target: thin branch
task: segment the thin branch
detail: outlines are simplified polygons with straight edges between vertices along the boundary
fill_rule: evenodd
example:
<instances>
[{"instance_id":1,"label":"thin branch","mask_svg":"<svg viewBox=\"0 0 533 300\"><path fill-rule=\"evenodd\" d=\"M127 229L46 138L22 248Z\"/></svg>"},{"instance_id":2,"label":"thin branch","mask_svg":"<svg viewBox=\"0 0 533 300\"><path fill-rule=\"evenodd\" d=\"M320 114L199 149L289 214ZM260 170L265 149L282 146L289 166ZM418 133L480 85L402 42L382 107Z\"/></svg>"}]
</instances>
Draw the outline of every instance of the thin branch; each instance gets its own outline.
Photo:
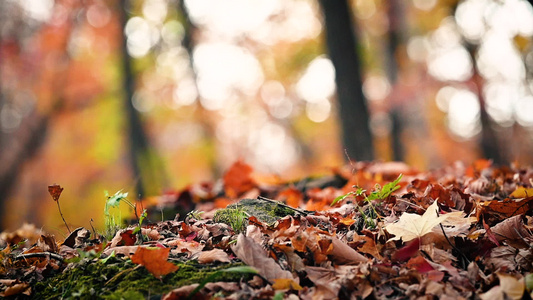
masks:
<instances>
[{"instance_id":1,"label":"thin branch","mask_svg":"<svg viewBox=\"0 0 533 300\"><path fill-rule=\"evenodd\" d=\"M294 208L285 204L281 202L264 197L260 196L258 196L257 199L260 200L266 201L274 204L282 206L282 207L290 209L295 211L305 216L309 215L311 213L295 208Z\"/></svg>"},{"instance_id":2,"label":"thin branch","mask_svg":"<svg viewBox=\"0 0 533 300\"><path fill-rule=\"evenodd\" d=\"M62 262L65 260L64 259L61 255L49 252L37 252L39 253L35 253L21 254L15 257L15 260L25 259L34 258L52 258L60 262Z\"/></svg>"}]
</instances>

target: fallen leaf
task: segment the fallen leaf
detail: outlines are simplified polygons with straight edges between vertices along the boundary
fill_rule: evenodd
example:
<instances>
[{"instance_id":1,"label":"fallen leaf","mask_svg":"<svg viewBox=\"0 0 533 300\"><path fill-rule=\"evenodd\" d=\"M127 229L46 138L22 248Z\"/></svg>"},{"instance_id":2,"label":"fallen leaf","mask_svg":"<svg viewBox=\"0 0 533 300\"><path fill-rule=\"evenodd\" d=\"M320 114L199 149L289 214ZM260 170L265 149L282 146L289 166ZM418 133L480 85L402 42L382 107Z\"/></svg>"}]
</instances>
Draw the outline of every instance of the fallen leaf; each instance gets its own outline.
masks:
<instances>
[{"instance_id":1,"label":"fallen leaf","mask_svg":"<svg viewBox=\"0 0 533 300\"><path fill-rule=\"evenodd\" d=\"M230 262L229 255L221 249L215 249L207 251L203 251L199 254L198 258L198 262L201 264L210 263L215 261L226 262Z\"/></svg>"},{"instance_id":2,"label":"fallen leaf","mask_svg":"<svg viewBox=\"0 0 533 300\"><path fill-rule=\"evenodd\" d=\"M529 188L519 187L509 195L511 196L509 197L516 198L525 198L533 196L533 188Z\"/></svg>"},{"instance_id":3,"label":"fallen leaf","mask_svg":"<svg viewBox=\"0 0 533 300\"><path fill-rule=\"evenodd\" d=\"M402 239L403 243L416 238L420 238L426 234L431 232L434 227L451 217L461 215L463 212L455 212L441 215L437 217L438 205L436 200L427 209L425 213L421 216L417 214L405 213L402 214L398 222L387 225L385 228L388 232L395 235L395 237L388 240L397 240Z\"/></svg>"},{"instance_id":4,"label":"fallen leaf","mask_svg":"<svg viewBox=\"0 0 533 300\"><path fill-rule=\"evenodd\" d=\"M59 185L58 184L48 185L48 190L54 201L58 201L61 194L63 190L63 188Z\"/></svg>"},{"instance_id":5,"label":"fallen leaf","mask_svg":"<svg viewBox=\"0 0 533 300\"><path fill-rule=\"evenodd\" d=\"M272 284L272 288L276 290L288 290L286 289L295 290L302 290L302 287L292 279L286 278L277 278L279 279L274 279L274 283Z\"/></svg>"},{"instance_id":6,"label":"fallen leaf","mask_svg":"<svg viewBox=\"0 0 533 300\"><path fill-rule=\"evenodd\" d=\"M30 285L28 283L22 282L23 283L18 283L8 287L2 294L0 294L3 297L7 297L17 295L23 293L28 289L31 289Z\"/></svg>"},{"instance_id":7,"label":"fallen leaf","mask_svg":"<svg viewBox=\"0 0 533 300\"><path fill-rule=\"evenodd\" d=\"M349 264L354 263L367 262L368 259L340 240L336 237L332 237L332 243L333 249L329 253L329 254L335 262Z\"/></svg>"},{"instance_id":8,"label":"fallen leaf","mask_svg":"<svg viewBox=\"0 0 533 300\"><path fill-rule=\"evenodd\" d=\"M519 279L507 274L501 273L497 273L500 282L500 286L503 292L510 298L514 300L522 299L523 293L524 295L525 286L523 278Z\"/></svg>"},{"instance_id":9,"label":"fallen leaf","mask_svg":"<svg viewBox=\"0 0 533 300\"><path fill-rule=\"evenodd\" d=\"M135 254L131 256L132 262L138 264L142 265L151 273L155 276L159 278L170 273L174 272L179 269L179 267L167 261L170 250L170 248L147 248L139 247Z\"/></svg>"},{"instance_id":10,"label":"fallen leaf","mask_svg":"<svg viewBox=\"0 0 533 300\"><path fill-rule=\"evenodd\" d=\"M292 279L294 278L291 272L282 269L272 258L268 257L266 251L257 243L252 239L241 234L237 238L237 244L230 246L236 256L248 265L257 269L259 273L268 280L272 280L280 278L287 278Z\"/></svg>"},{"instance_id":11,"label":"fallen leaf","mask_svg":"<svg viewBox=\"0 0 533 300\"><path fill-rule=\"evenodd\" d=\"M490 228L495 238L499 242L505 241L510 245L518 247L522 246L529 246L525 241L532 238L533 236L529 230L525 227L521 215L517 216L514 216L503 221Z\"/></svg>"},{"instance_id":12,"label":"fallen leaf","mask_svg":"<svg viewBox=\"0 0 533 300\"><path fill-rule=\"evenodd\" d=\"M227 195L231 198L235 198L248 191L256 185L251 175L253 171L252 167L245 163L241 161L236 161L223 176L224 188Z\"/></svg>"},{"instance_id":13,"label":"fallen leaf","mask_svg":"<svg viewBox=\"0 0 533 300\"><path fill-rule=\"evenodd\" d=\"M408 260L416 254L420 249L420 238L416 238L416 239L410 241L406 243L403 247L399 249L393 254L392 259L395 261L406 261Z\"/></svg>"}]
</instances>

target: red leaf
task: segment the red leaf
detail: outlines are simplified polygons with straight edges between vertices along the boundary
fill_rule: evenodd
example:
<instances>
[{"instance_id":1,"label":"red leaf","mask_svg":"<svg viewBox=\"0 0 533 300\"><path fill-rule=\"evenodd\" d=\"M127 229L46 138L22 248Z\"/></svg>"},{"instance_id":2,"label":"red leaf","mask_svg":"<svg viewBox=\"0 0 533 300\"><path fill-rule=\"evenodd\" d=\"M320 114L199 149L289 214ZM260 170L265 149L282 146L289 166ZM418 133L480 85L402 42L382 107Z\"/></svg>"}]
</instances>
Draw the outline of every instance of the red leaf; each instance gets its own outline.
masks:
<instances>
[{"instance_id":1,"label":"red leaf","mask_svg":"<svg viewBox=\"0 0 533 300\"><path fill-rule=\"evenodd\" d=\"M427 273L435 269L421 256L417 256L410 259L407 264L407 267L415 269L421 273Z\"/></svg>"},{"instance_id":2,"label":"red leaf","mask_svg":"<svg viewBox=\"0 0 533 300\"><path fill-rule=\"evenodd\" d=\"M420 243L420 238L417 238L413 240L408 242L405 246L397 250L394 254L392 258L393 260L398 261L405 261L412 257L419 251Z\"/></svg>"},{"instance_id":3,"label":"red leaf","mask_svg":"<svg viewBox=\"0 0 533 300\"><path fill-rule=\"evenodd\" d=\"M142 265L151 273L155 276L159 278L170 273L174 272L179 269L179 267L167 261L168 256L171 248L147 248L139 247L135 254L131 256L132 262L138 264Z\"/></svg>"},{"instance_id":4,"label":"red leaf","mask_svg":"<svg viewBox=\"0 0 533 300\"><path fill-rule=\"evenodd\" d=\"M58 184L48 185L48 190L54 201L58 201L61 194L63 190L63 188L59 185Z\"/></svg>"}]
</instances>

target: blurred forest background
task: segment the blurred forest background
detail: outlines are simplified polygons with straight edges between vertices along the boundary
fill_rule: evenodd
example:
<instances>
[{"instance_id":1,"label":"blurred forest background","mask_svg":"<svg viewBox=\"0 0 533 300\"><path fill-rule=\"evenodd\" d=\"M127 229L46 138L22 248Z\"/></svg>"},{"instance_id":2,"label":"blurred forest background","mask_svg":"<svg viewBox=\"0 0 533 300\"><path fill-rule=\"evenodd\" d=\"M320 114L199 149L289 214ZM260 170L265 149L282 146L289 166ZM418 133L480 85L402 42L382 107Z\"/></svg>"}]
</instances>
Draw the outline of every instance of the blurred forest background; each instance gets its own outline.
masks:
<instances>
[{"instance_id":1,"label":"blurred forest background","mask_svg":"<svg viewBox=\"0 0 533 300\"><path fill-rule=\"evenodd\" d=\"M500 163L533 164L533 7L525 0L132 0L1 0L0 5L0 181L1 229L15 229L25 221L65 232L61 219L46 187L55 182L65 187L60 204L68 223L87 227L91 217L101 229L105 190L130 192L130 197L157 195L196 182L217 179L233 162L241 158L259 172L277 174L285 180L328 171L328 167L343 165L347 160L401 160L422 170L438 167L459 160L469 163L483 156Z\"/></svg>"}]
</instances>

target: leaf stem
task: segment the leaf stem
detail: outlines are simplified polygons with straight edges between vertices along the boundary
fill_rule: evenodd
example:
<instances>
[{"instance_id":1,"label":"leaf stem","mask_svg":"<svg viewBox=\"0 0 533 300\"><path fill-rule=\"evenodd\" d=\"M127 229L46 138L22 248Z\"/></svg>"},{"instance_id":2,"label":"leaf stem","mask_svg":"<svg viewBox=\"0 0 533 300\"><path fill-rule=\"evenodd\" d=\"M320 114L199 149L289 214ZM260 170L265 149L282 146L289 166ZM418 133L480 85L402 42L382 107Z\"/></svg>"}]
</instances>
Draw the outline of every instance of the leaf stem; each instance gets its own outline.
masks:
<instances>
[{"instance_id":1,"label":"leaf stem","mask_svg":"<svg viewBox=\"0 0 533 300\"><path fill-rule=\"evenodd\" d=\"M70 234L71 232L71 231L67 223L64 218L60 208L59 199L57 199L57 202L56 200L58 207L58 209L60 213L60 215L67 228Z\"/></svg>"}]
</instances>

